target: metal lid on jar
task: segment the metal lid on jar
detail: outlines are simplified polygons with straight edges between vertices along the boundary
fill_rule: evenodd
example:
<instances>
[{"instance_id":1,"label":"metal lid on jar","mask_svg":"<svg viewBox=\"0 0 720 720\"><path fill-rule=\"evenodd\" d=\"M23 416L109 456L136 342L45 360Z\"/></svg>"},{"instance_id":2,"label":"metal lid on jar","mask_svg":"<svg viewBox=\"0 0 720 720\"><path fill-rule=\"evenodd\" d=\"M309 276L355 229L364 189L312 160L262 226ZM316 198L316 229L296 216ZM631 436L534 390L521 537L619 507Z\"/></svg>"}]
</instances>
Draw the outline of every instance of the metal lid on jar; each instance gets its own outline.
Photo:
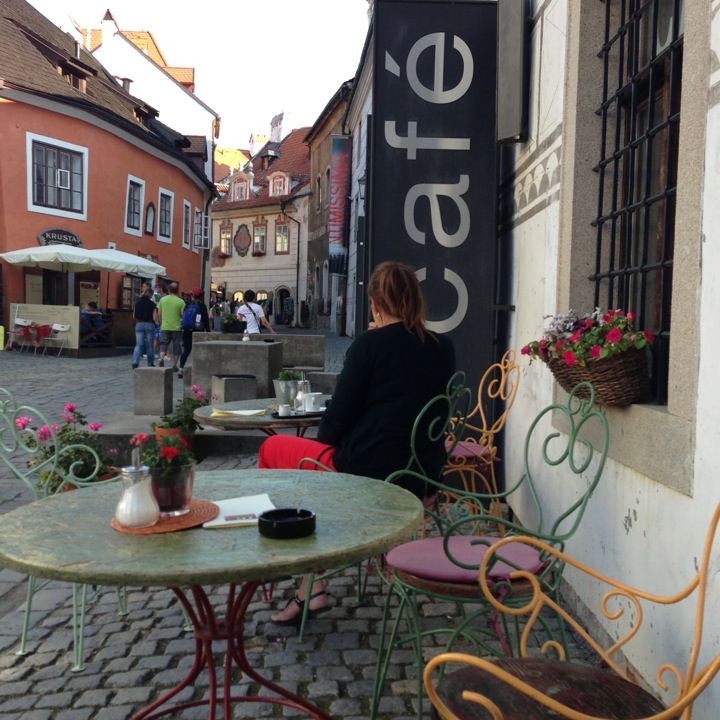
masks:
<instances>
[{"instance_id":1,"label":"metal lid on jar","mask_svg":"<svg viewBox=\"0 0 720 720\"><path fill-rule=\"evenodd\" d=\"M145 465L138 466L132 466L122 467L121 471L123 475L126 475L131 477L149 473L149 467Z\"/></svg>"}]
</instances>

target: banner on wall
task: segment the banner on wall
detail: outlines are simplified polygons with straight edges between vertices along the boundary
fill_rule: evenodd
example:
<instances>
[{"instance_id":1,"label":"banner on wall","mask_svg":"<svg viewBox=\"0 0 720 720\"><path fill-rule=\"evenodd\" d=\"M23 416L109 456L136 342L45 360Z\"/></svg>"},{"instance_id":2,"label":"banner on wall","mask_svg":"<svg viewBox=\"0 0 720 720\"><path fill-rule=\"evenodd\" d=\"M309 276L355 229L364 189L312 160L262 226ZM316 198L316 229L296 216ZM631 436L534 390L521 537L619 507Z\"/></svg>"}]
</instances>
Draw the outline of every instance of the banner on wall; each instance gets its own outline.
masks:
<instances>
[{"instance_id":1,"label":"banner on wall","mask_svg":"<svg viewBox=\"0 0 720 720\"><path fill-rule=\"evenodd\" d=\"M373 136L371 155L369 269L388 259L402 260L414 266L424 291L429 329L449 336L455 345L458 368L465 370L472 382L493 359L496 174L495 142L496 50L496 3L479 1L376 0L375 13Z\"/></svg>"},{"instance_id":2,"label":"banner on wall","mask_svg":"<svg viewBox=\"0 0 720 720\"><path fill-rule=\"evenodd\" d=\"M330 172L330 194L328 224L329 258L329 273L334 274L344 274L346 270L347 246L346 234L347 220L347 201L350 185L351 155L351 140L349 136L332 136Z\"/></svg>"}]
</instances>

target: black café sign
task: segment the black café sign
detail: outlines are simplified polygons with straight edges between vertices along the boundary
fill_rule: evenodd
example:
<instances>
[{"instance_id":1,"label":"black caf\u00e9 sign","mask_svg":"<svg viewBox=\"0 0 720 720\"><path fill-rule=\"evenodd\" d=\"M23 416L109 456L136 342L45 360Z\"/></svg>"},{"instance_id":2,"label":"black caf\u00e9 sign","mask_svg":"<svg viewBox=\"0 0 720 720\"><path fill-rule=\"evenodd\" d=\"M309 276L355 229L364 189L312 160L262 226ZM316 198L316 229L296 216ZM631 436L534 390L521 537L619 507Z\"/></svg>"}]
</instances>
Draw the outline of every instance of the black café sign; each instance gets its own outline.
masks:
<instances>
[{"instance_id":1,"label":"black caf\u00e9 sign","mask_svg":"<svg viewBox=\"0 0 720 720\"><path fill-rule=\"evenodd\" d=\"M38 243L42 246L56 244L64 244L78 247L82 245L81 239L73 233L63 229L53 228L54 229L49 229L38 234Z\"/></svg>"}]
</instances>

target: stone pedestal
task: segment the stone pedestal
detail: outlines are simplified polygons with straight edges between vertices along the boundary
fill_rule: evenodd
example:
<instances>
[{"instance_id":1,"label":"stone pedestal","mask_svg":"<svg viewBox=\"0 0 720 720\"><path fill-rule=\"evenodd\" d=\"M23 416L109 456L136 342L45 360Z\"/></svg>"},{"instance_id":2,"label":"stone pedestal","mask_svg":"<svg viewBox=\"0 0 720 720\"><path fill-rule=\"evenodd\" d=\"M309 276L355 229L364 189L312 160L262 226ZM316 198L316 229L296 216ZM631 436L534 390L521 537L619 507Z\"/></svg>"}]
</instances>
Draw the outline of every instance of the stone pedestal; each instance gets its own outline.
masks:
<instances>
[{"instance_id":1,"label":"stone pedestal","mask_svg":"<svg viewBox=\"0 0 720 720\"><path fill-rule=\"evenodd\" d=\"M272 397L274 393L271 380L277 377L282 367L283 348L281 343L217 341L205 341L193 346L193 383L200 386L205 392L212 394L212 376L241 375L250 375L256 377L258 397Z\"/></svg>"},{"instance_id":2,"label":"stone pedestal","mask_svg":"<svg viewBox=\"0 0 720 720\"><path fill-rule=\"evenodd\" d=\"M192 366L186 366L183 370L183 397L188 397L192 395L191 387L193 383L194 385L192 370Z\"/></svg>"},{"instance_id":3,"label":"stone pedestal","mask_svg":"<svg viewBox=\"0 0 720 720\"><path fill-rule=\"evenodd\" d=\"M219 376L213 374L211 388L211 403L217 403L232 402L257 398L257 380L254 376L246 375L229 376L227 375Z\"/></svg>"},{"instance_id":4,"label":"stone pedestal","mask_svg":"<svg viewBox=\"0 0 720 720\"><path fill-rule=\"evenodd\" d=\"M164 415L173 411L173 373L171 368L147 367L138 367L134 372L134 414L139 415Z\"/></svg>"}]
</instances>

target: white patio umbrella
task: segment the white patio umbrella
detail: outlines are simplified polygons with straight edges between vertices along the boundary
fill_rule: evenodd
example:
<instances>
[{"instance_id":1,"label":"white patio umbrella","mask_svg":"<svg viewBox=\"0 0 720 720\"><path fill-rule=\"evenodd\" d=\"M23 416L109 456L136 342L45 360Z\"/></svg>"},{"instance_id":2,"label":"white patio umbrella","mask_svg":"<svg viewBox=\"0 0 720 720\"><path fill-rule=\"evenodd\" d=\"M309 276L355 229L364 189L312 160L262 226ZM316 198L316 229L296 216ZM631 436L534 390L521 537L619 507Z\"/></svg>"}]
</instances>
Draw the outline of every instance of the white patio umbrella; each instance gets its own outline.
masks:
<instances>
[{"instance_id":1,"label":"white patio umbrella","mask_svg":"<svg viewBox=\"0 0 720 720\"><path fill-rule=\"evenodd\" d=\"M12 251L4 253L0 253L0 257L9 263L15 265L34 267L39 267L44 269L64 271L85 271L97 268L93 263L93 259L88 250L78 247L62 244L53 244L44 246L36 246Z\"/></svg>"},{"instance_id":2,"label":"white patio umbrella","mask_svg":"<svg viewBox=\"0 0 720 720\"><path fill-rule=\"evenodd\" d=\"M27 248L0 254L1 258L14 265L37 267L53 270L81 272L91 270L104 270L127 273L133 273L147 277L166 274L166 270L164 266L141 257L117 250L103 249L90 249L61 244L53 244Z\"/></svg>"}]
</instances>

